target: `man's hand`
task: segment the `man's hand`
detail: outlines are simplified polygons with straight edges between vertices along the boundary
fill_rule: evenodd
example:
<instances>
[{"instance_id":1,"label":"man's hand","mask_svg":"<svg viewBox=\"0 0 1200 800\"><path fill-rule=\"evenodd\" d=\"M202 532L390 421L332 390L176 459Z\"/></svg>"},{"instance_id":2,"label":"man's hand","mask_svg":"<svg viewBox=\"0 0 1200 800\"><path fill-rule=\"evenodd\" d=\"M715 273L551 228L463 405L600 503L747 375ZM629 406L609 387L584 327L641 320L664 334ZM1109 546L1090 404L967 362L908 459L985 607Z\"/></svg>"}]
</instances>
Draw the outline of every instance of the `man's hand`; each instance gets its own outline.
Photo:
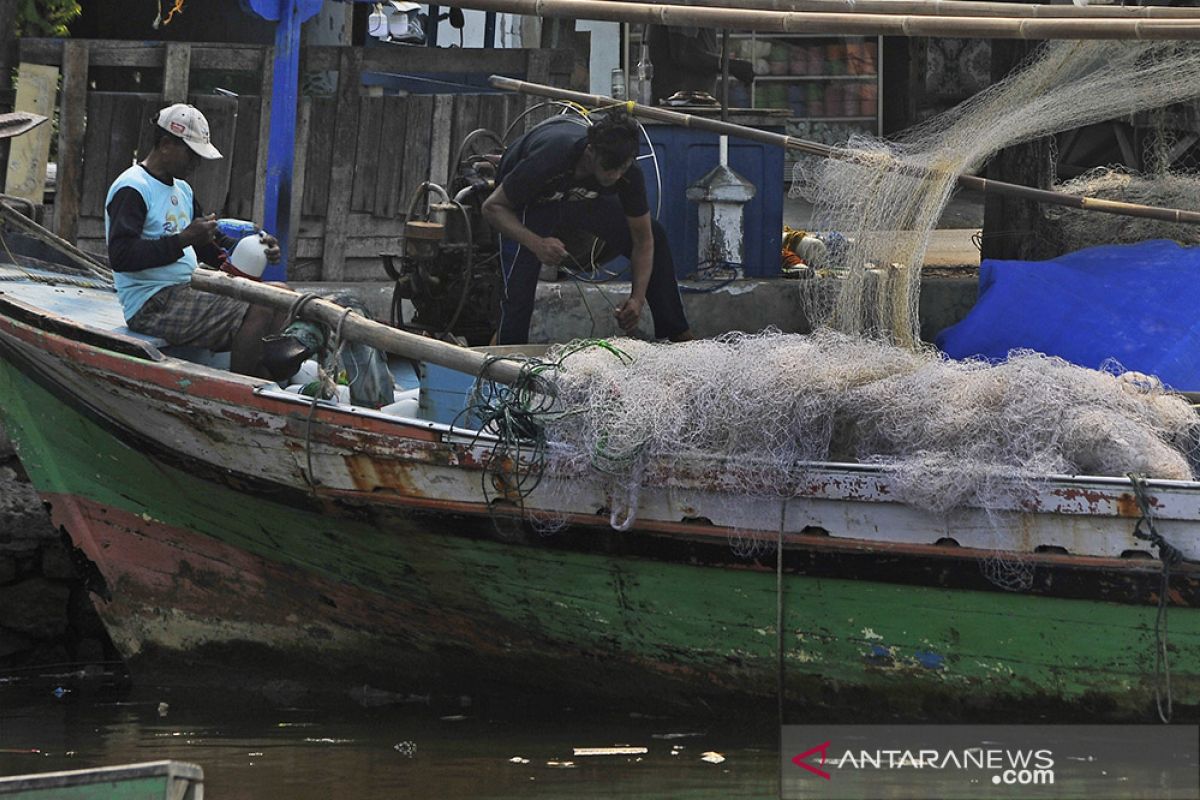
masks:
<instances>
[{"instance_id":1,"label":"man's hand","mask_svg":"<svg viewBox=\"0 0 1200 800\"><path fill-rule=\"evenodd\" d=\"M631 296L615 309L614 314L619 326L627 335L633 335L637 328L645 301L635 296Z\"/></svg>"},{"instance_id":2,"label":"man's hand","mask_svg":"<svg viewBox=\"0 0 1200 800\"><path fill-rule=\"evenodd\" d=\"M281 257L281 251L277 239L272 235L264 232L260 234L261 240L265 246L265 252L268 262L273 263L278 263Z\"/></svg>"},{"instance_id":3,"label":"man's hand","mask_svg":"<svg viewBox=\"0 0 1200 800\"><path fill-rule=\"evenodd\" d=\"M553 237L541 237L530 248L541 264L552 266L559 266L567 256L568 252L562 241Z\"/></svg>"},{"instance_id":4,"label":"man's hand","mask_svg":"<svg viewBox=\"0 0 1200 800\"><path fill-rule=\"evenodd\" d=\"M735 78L745 84L749 85L753 80L755 75L752 63L750 61L741 59L730 59L729 66L730 74Z\"/></svg>"},{"instance_id":5,"label":"man's hand","mask_svg":"<svg viewBox=\"0 0 1200 800\"><path fill-rule=\"evenodd\" d=\"M182 247L194 246L207 244L213 241L217 230L216 215L210 214L194 220L179 234L180 243Z\"/></svg>"}]
</instances>

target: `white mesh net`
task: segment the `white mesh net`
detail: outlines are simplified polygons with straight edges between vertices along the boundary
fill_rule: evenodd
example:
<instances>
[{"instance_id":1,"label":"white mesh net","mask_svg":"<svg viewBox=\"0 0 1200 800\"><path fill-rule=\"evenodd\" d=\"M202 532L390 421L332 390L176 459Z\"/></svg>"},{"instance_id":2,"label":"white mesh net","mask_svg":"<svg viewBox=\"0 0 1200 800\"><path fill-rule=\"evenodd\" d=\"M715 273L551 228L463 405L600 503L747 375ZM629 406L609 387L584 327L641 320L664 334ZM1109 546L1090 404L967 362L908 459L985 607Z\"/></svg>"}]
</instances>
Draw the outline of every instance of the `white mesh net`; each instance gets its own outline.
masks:
<instances>
[{"instance_id":1,"label":"white mesh net","mask_svg":"<svg viewBox=\"0 0 1200 800\"><path fill-rule=\"evenodd\" d=\"M1002 148L1053 133L1176 102L1200 93L1200 45L1189 42L1153 42L1066 41L1047 43L1010 76L950 111L901 135L894 143L860 136L844 144L853 155L843 160L803 158L796 162L793 190L814 202L814 229L844 233L850 244L832 266L841 279L839 291L829 292L820 281L805 281L805 310L814 326L826 325L847 333L879 336L911 348L918 340L917 308L921 268L929 236L953 190L957 175L971 173Z\"/></svg>"},{"instance_id":2,"label":"white mesh net","mask_svg":"<svg viewBox=\"0 0 1200 800\"><path fill-rule=\"evenodd\" d=\"M1046 208L1046 216L1054 233L1056 252L1069 252L1101 244L1125 244L1157 239L1170 239L1185 245L1200 245L1200 225L1168 222L1137 217L1090 213L1082 210L1057 206ZM1055 187L1057 191L1075 195L1195 211L1200 193L1200 178L1194 175L1175 173L1147 176L1116 168L1101 167Z\"/></svg>"},{"instance_id":3,"label":"white mesh net","mask_svg":"<svg viewBox=\"0 0 1200 800\"><path fill-rule=\"evenodd\" d=\"M808 336L768 331L671 345L629 340L572 343L554 348L529 366L530 381L513 390L495 389L475 407L491 414L482 428L500 437L489 462L497 467L484 486L495 497L522 503L527 518L544 534L559 529L570 513L605 513L613 527L623 531L636 523L643 487L668 485L678 508L701 507L720 513L734 551L749 558L774 547L768 534L782 524L776 504L746 504L746 497L793 497L803 493L824 461L878 464L889 472L889 491L896 501L942 516L948 530L955 512L966 507L985 510L994 541L982 566L996 584L1020 589L1030 585L1028 557L1006 535L1020 523L1009 509L1019 508L1049 475L1137 475L1191 481L1200 418L1185 399L1166 392L1158 381L1113 365L1094 371L1033 352L1015 352L1003 363L949 360L927 347L917 350L824 329ZM580 507L579 479L602 487L602 507ZM688 485L689 476L703 477L701 486Z\"/></svg>"},{"instance_id":4,"label":"white mesh net","mask_svg":"<svg viewBox=\"0 0 1200 800\"><path fill-rule=\"evenodd\" d=\"M551 461L568 473L591 467L607 477L622 499L636 497L643 470L649 462L672 467L698 460L723 465L725 487L738 493L791 496L804 479L804 461L857 461L889 465L896 470L901 501L940 513L966 505L988 507L996 497L1050 475L1123 475L1131 471L1159 478L1190 480L1193 476L1189 458L1200 420L1185 399L1166 393L1155 381L1131 380L1127 372L1090 370L1033 352L1015 352L1003 364L949 360L938 355L823 330L813 334L731 334L715 339L666 346L626 339L615 342L626 358L601 348L584 348L566 357L556 375L556 412L543 417Z\"/></svg>"}]
</instances>

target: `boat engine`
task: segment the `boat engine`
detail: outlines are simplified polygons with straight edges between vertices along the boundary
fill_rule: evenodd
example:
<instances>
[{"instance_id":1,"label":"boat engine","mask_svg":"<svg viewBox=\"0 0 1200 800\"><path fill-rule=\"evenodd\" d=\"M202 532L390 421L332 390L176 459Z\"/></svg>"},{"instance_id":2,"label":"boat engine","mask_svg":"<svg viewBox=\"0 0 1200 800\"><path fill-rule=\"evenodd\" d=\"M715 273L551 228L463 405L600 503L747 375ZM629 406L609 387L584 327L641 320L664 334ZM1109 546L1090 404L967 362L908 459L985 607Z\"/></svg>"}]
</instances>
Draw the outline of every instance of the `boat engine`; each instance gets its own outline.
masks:
<instances>
[{"instance_id":1,"label":"boat engine","mask_svg":"<svg viewBox=\"0 0 1200 800\"><path fill-rule=\"evenodd\" d=\"M497 327L503 287L497 234L483 220L481 205L495 186L495 172L499 157L500 137L482 128L467 135L458 151L456 173L449 190L431 182L423 182L412 195L398 254L381 254L384 268L394 283L390 322L397 327L472 346L487 344ZM495 153L472 154L472 144L490 137L498 147ZM412 302L412 318L405 320L405 300Z\"/></svg>"}]
</instances>

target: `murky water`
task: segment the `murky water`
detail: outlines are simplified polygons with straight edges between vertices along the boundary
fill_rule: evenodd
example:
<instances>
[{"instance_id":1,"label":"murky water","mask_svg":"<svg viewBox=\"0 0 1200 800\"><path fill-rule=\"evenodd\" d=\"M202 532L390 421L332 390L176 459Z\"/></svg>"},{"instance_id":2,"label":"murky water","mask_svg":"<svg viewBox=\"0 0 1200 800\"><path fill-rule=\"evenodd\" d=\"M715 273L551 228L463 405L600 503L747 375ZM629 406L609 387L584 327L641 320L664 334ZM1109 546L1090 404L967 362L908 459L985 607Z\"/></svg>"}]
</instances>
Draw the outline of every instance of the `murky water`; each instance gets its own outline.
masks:
<instances>
[{"instance_id":1,"label":"murky water","mask_svg":"<svg viewBox=\"0 0 1200 800\"><path fill-rule=\"evenodd\" d=\"M168 759L197 763L204 769L206 796L216 800L278 798L299 800L378 798L771 798L778 794L777 726L770 719L733 726L722 722L645 716L633 708L597 713L550 707L529 711L531 704L517 697L501 707L436 707L420 702L369 708L370 697L336 706L273 705L241 698L147 686L124 693L76 688L57 698L51 689L0 689L0 776ZM646 747L646 754L575 756L575 749L619 746ZM717 752L726 760L715 764L701 759L706 752Z\"/></svg>"}]
</instances>

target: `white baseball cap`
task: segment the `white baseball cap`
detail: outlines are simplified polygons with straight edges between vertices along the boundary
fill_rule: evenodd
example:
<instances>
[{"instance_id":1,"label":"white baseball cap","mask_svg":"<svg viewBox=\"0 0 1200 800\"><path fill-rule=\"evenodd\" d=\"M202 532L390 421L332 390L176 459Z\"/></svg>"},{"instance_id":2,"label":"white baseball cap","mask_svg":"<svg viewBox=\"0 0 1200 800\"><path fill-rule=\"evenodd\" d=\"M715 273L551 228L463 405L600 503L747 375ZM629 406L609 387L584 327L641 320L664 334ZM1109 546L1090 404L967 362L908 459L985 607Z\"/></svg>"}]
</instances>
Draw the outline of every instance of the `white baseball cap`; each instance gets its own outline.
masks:
<instances>
[{"instance_id":1,"label":"white baseball cap","mask_svg":"<svg viewBox=\"0 0 1200 800\"><path fill-rule=\"evenodd\" d=\"M189 148L205 159L220 159L223 155L211 144L209 125L203 114L193 106L181 103L166 107L158 113L156 120L158 126L183 140Z\"/></svg>"}]
</instances>

